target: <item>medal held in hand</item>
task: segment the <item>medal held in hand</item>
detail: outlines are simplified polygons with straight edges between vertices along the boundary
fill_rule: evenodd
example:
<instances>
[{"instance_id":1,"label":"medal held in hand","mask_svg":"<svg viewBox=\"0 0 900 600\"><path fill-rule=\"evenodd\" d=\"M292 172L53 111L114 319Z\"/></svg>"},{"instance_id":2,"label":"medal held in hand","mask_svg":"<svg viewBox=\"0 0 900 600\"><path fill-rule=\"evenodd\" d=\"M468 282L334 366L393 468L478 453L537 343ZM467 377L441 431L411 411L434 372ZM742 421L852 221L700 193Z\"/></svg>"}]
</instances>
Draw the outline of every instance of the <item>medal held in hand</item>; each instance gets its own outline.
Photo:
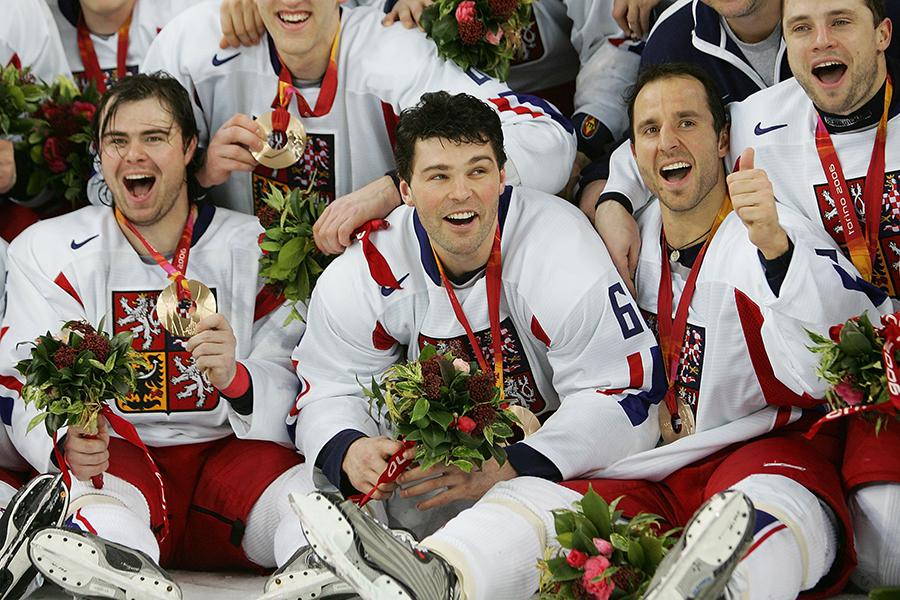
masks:
<instances>
[{"instance_id":1,"label":"medal held in hand","mask_svg":"<svg viewBox=\"0 0 900 600\"><path fill-rule=\"evenodd\" d=\"M115 211L116 219L123 226L127 228L137 237L160 267L167 273L172 283L159 294L156 307L157 315L163 327L174 336L181 338L190 337L197 333L197 326L202 319L216 313L217 309L215 298L207 286L195 280L189 280L185 277L192 241L195 218L195 207L191 205L182 234L171 261L162 256L125 217L116 207Z\"/></svg>"},{"instance_id":2,"label":"medal held in hand","mask_svg":"<svg viewBox=\"0 0 900 600\"><path fill-rule=\"evenodd\" d=\"M197 333L197 326L202 319L216 313L217 308L215 298L209 288L202 283L195 280L185 280L189 291L189 297L179 297L179 291L181 287L178 282L174 282L162 291L158 297L156 308L158 318L163 327L174 336L184 338L191 337Z\"/></svg>"},{"instance_id":3,"label":"medal held in hand","mask_svg":"<svg viewBox=\"0 0 900 600\"><path fill-rule=\"evenodd\" d=\"M252 156L261 164L272 169L284 169L294 164L302 158L308 138L304 127L300 119L293 116L282 106L273 111L260 116L257 121L266 132L266 141L261 151L251 151Z\"/></svg>"}]
</instances>

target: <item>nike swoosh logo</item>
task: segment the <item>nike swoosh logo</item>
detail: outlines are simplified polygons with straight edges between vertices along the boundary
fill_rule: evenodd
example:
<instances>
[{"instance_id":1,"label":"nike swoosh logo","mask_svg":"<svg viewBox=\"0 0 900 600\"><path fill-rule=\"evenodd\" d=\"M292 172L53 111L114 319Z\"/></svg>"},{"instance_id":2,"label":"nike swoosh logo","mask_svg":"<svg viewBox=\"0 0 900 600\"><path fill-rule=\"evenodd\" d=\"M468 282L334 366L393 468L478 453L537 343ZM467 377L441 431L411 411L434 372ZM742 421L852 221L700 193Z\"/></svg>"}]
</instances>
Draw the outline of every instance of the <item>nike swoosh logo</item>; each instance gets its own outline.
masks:
<instances>
[{"instance_id":1,"label":"nike swoosh logo","mask_svg":"<svg viewBox=\"0 0 900 600\"><path fill-rule=\"evenodd\" d=\"M756 126L754 130L755 136L761 136L771 132L789 126L786 124L782 124L769 127L763 129L761 121Z\"/></svg>"},{"instance_id":2,"label":"nike swoosh logo","mask_svg":"<svg viewBox=\"0 0 900 600\"><path fill-rule=\"evenodd\" d=\"M97 234L91 237L90 237L79 243L72 239L70 246L72 250L78 250L86 244L99 236L99 234Z\"/></svg>"},{"instance_id":3,"label":"nike swoosh logo","mask_svg":"<svg viewBox=\"0 0 900 600\"><path fill-rule=\"evenodd\" d=\"M235 53L235 54L222 59L217 58L219 57L215 53L212 62L213 66L216 67L220 66L230 61L239 56L242 53L240 52Z\"/></svg>"},{"instance_id":4,"label":"nike swoosh logo","mask_svg":"<svg viewBox=\"0 0 900 600\"><path fill-rule=\"evenodd\" d=\"M385 297L389 296L394 292L399 288L394 288L385 286L381 286L381 294ZM398 280L398 284L402 284L405 279L410 275L408 273Z\"/></svg>"}]
</instances>

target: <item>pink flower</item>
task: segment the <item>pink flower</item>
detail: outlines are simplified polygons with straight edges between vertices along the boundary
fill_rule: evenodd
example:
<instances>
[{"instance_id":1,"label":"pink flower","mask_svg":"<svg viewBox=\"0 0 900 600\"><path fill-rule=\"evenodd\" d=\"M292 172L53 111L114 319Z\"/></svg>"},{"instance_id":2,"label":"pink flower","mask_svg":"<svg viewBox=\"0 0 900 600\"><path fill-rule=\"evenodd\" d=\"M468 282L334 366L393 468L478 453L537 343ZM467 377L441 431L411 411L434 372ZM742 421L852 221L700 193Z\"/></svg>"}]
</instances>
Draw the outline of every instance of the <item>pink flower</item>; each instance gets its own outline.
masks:
<instances>
[{"instance_id":1,"label":"pink flower","mask_svg":"<svg viewBox=\"0 0 900 600\"><path fill-rule=\"evenodd\" d=\"M476 426L476 422L471 418L467 416L463 416L459 418L457 425L458 429L462 432L468 434L474 430Z\"/></svg>"},{"instance_id":2,"label":"pink flower","mask_svg":"<svg viewBox=\"0 0 900 600\"><path fill-rule=\"evenodd\" d=\"M485 34L484 39L489 43L496 46L499 44L503 36L503 30L498 28L496 31L492 31L488 30Z\"/></svg>"},{"instance_id":3,"label":"pink flower","mask_svg":"<svg viewBox=\"0 0 900 600\"><path fill-rule=\"evenodd\" d=\"M454 359L452 364L454 368L457 372L466 373L466 374L470 373L470 367L469 363L462 359L458 358Z\"/></svg>"},{"instance_id":4,"label":"pink flower","mask_svg":"<svg viewBox=\"0 0 900 600\"><path fill-rule=\"evenodd\" d=\"M467 23L474 23L476 20L476 5L474 0L465 0L458 5L455 12L455 16L458 23L462 24Z\"/></svg>"},{"instance_id":5,"label":"pink flower","mask_svg":"<svg viewBox=\"0 0 900 600\"><path fill-rule=\"evenodd\" d=\"M834 389L838 396L850 406L855 406L861 404L864 399L864 393L853 386L849 381L845 379L836 385Z\"/></svg>"},{"instance_id":6,"label":"pink flower","mask_svg":"<svg viewBox=\"0 0 900 600\"><path fill-rule=\"evenodd\" d=\"M569 553L566 558L567 563L574 568L582 568L585 564L588 559L588 555L576 549L572 549Z\"/></svg>"},{"instance_id":7,"label":"pink flower","mask_svg":"<svg viewBox=\"0 0 900 600\"><path fill-rule=\"evenodd\" d=\"M598 600L608 600L616 587L610 578L600 579L603 574L610 565L609 560L603 556L593 556L587 560L584 566L585 572L582 579L582 583L586 591Z\"/></svg>"},{"instance_id":8,"label":"pink flower","mask_svg":"<svg viewBox=\"0 0 900 600\"><path fill-rule=\"evenodd\" d=\"M598 551L603 556L607 557L607 558L611 556L613 552L613 548L610 542L606 540L599 538L593 538L593 542Z\"/></svg>"}]
</instances>

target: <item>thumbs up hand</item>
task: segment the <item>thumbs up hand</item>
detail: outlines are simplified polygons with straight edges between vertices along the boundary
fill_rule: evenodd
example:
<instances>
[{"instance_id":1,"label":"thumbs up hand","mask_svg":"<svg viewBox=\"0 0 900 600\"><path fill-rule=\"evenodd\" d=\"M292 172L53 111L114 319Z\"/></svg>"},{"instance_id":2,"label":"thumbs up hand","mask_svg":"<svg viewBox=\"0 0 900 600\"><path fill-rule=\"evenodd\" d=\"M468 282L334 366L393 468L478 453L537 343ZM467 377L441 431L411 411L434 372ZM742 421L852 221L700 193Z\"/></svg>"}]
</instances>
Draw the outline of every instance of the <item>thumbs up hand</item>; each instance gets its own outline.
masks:
<instances>
[{"instance_id":1,"label":"thumbs up hand","mask_svg":"<svg viewBox=\"0 0 900 600\"><path fill-rule=\"evenodd\" d=\"M747 228L750 241L759 249L767 260L772 260L784 254L789 248L787 235L779 222L772 185L765 171L754 167L755 153L752 148L747 148L741 155L737 170L727 177L727 183L734 210Z\"/></svg>"}]
</instances>

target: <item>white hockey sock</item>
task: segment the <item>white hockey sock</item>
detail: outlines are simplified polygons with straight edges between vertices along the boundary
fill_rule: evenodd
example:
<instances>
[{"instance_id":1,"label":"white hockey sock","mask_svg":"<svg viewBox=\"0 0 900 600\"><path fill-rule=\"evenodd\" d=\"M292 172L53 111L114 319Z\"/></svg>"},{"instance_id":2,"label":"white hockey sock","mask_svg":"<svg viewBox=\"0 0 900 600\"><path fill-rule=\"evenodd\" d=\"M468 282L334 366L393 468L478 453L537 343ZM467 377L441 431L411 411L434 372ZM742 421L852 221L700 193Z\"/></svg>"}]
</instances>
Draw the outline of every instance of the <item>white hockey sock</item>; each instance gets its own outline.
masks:
<instances>
[{"instance_id":1,"label":"white hockey sock","mask_svg":"<svg viewBox=\"0 0 900 600\"><path fill-rule=\"evenodd\" d=\"M269 485L254 505L248 517L242 546L247 558L258 565L269 568L282 565L287 562L297 549L306 545L299 520L289 505L288 496L292 492L305 494L315 490L309 467L305 463L288 469Z\"/></svg>"},{"instance_id":2,"label":"white hockey sock","mask_svg":"<svg viewBox=\"0 0 900 600\"><path fill-rule=\"evenodd\" d=\"M850 496L849 503L855 534L858 566L852 576L853 583L866 590L870 590L876 587L900 585L900 501L900 483L884 483L871 485L854 490Z\"/></svg>"},{"instance_id":3,"label":"white hockey sock","mask_svg":"<svg viewBox=\"0 0 900 600\"><path fill-rule=\"evenodd\" d=\"M147 501L136 487L121 479L105 473L103 489L97 490L88 482L81 482L73 477L70 488L71 498L66 526L95 534L106 539L145 553L158 563L159 559L159 546L150 527L150 514Z\"/></svg>"},{"instance_id":4,"label":"white hockey sock","mask_svg":"<svg viewBox=\"0 0 900 600\"><path fill-rule=\"evenodd\" d=\"M572 503L581 497L579 493L542 479L527 477L520 477L496 485L475 505L448 522L446 526L423 541L421 545L433 551L448 561L458 572L466 600L482 600L502 598L529 598L537 591L539 573L535 566L547 545L555 545L555 533L551 509L572 508Z\"/></svg>"},{"instance_id":5,"label":"white hockey sock","mask_svg":"<svg viewBox=\"0 0 900 600\"><path fill-rule=\"evenodd\" d=\"M778 475L759 474L748 477L732 486L748 495L757 511L754 538L748 553L736 569L728 588L729 597L755 599L794 599L801 591L813 588L830 569L837 552L837 528L835 519L830 510L811 492L791 479Z\"/></svg>"},{"instance_id":6,"label":"white hockey sock","mask_svg":"<svg viewBox=\"0 0 900 600\"><path fill-rule=\"evenodd\" d=\"M67 528L93 533L105 539L145 553L158 563L159 559L159 546L151 530L148 522L143 520L136 514L115 500L107 500L97 503L89 502L77 509L69 518L66 523Z\"/></svg>"}]
</instances>

